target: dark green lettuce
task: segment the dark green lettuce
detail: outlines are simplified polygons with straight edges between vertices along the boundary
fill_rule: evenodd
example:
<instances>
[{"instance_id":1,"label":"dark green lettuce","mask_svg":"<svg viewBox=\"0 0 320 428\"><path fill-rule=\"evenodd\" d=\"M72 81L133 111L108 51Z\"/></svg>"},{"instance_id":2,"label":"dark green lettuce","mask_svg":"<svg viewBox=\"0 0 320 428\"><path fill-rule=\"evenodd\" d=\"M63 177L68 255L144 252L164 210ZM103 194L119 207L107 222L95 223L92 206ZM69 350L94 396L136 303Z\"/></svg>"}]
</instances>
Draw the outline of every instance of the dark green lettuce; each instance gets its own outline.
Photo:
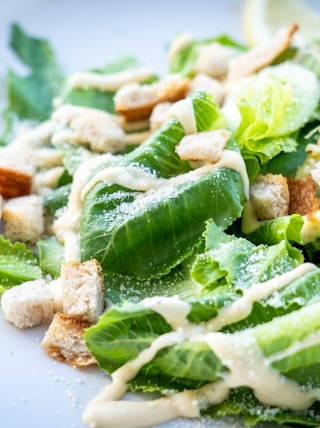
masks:
<instances>
[{"instance_id":1,"label":"dark green lettuce","mask_svg":"<svg viewBox=\"0 0 320 428\"><path fill-rule=\"evenodd\" d=\"M28 71L27 75L21 75L12 70L8 70L7 81L7 90L8 102L4 114L6 124L3 138L6 142L11 135L12 125L18 120L28 120L36 122L40 122L49 118L53 110L53 100L60 92L63 81L63 74L58 64L53 51L47 40L30 36L17 24L13 24L11 28L10 43L11 48L21 62L26 66Z\"/></svg>"},{"instance_id":2,"label":"dark green lettuce","mask_svg":"<svg viewBox=\"0 0 320 428\"><path fill-rule=\"evenodd\" d=\"M144 278L159 277L167 273L190 255L197 244L205 227L205 221L213 216L221 227L226 228L241 214L244 197L243 183L238 172L226 169L214 169L196 180L186 175L182 183L174 184L170 181L160 190L145 192L134 191L118 185L106 185L101 181L85 196L80 231L81 259L96 258L102 265L104 272L116 272ZM134 166L165 179L186 173L191 170L189 163L181 160L174 149L184 135L183 127L175 117L167 122L134 151L114 162L109 162L106 166ZM211 129L221 124L223 117L219 109L205 93L201 92L192 97L198 132Z\"/></svg>"},{"instance_id":3,"label":"dark green lettuce","mask_svg":"<svg viewBox=\"0 0 320 428\"><path fill-rule=\"evenodd\" d=\"M219 226L225 229L237 218L241 215L244 198L243 184L238 173L229 169L214 169L196 180L190 179L182 184L171 185L169 181L167 186L155 192L150 191L142 195L137 192L127 192L118 190L113 199L113 203L119 202L112 208L109 195L105 191L105 186L101 185L99 192L94 192L94 196L87 196L83 211L81 229L81 255L83 260L93 257L99 260L105 272L112 271L144 278L157 277L164 275L190 255L197 244L205 228L205 221L212 217Z\"/></svg>"}]
</instances>

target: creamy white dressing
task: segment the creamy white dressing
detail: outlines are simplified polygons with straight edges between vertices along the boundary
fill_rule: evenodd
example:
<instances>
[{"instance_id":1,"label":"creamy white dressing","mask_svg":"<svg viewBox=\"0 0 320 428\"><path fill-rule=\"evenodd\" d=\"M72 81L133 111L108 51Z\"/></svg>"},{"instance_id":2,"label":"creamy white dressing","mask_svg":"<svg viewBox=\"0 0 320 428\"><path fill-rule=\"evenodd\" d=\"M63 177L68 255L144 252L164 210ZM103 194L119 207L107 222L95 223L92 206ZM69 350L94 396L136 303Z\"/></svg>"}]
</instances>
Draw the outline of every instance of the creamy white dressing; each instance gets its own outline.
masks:
<instances>
[{"instance_id":1,"label":"creamy white dressing","mask_svg":"<svg viewBox=\"0 0 320 428\"><path fill-rule=\"evenodd\" d=\"M153 359L157 352L166 347L176 344L181 338L177 332L174 331L163 335L154 340L150 347L143 350L134 360L130 361L122 366L111 375L112 380L112 384L108 385L95 399L91 401L85 410L83 416L83 422L96 428L108 426L117 428L126 427L135 428L146 427L165 422L181 416L194 417L199 417L199 409L194 400L194 393L190 392L175 394L171 397L161 399L148 402L136 402L134 407L130 401L115 402L124 395L127 390L127 382L134 378L142 366Z\"/></svg>"},{"instance_id":2,"label":"creamy white dressing","mask_svg":"<svg viewBox=\"0 0 320 428\"><path fill-rule=\"evenodd\" d=\"M283 376L269 364L268 364L253 336L248 341L248 334L225 334L216 332L211 334L206 334L202 339L210 346L212 350L218 357L228 368L228 372L223 374L224 382L229 389L244 386L250 387L259 401L269 405L289 408L295 410L302 410L308 408L315 400L315 391L306 391L295 382ZM213 404L210 400L210 394L208 395L209 404Z\"/></svg>"},{"instance_id":3,"label":"creamy white dressing","mask_svg":"<svg viewBox=\"0 0 320 428\"><path fill-rule=\"evenodd\" d=\"M81 192L81 200L84 200L85 196L99 183L102 182L107 185L117 184L132 190L146 191L158 187L166 180L157 177L156 175L141 168L129 165L127 166L110 166L98 172L83 188Z\"/></svg>"},{"instance_id":4,"label":"creamy white dressing","mask_svg":"<svg viewBox=\"0 0 320 428\"><path fill-rule=\"evenodd\" d=\"M34 156L33 152L40 147L49 141L54 128L54 124L51 120L47 120L49 121L44 122L35 128L25 130L19 135L9 144L5 146L0 148L0 158L10 160L22 160L32 165L34 162Z\"/></svg>"},{"instance_id":5,"label":"creamy white dressing","mask_svg":"<svg viewBox=\"0 0 320 428\"><path fill-rule=\"evenodd\" d=\"M152 78L154 74L148 68L144 67L139 67L128 70L121 71L116 73L102 74L91 72L78 72L71 75L68 79L68 85L72 88L78 88L87 89L92 88L97 89L101 91L115 91L124 85L130 83L139 82L143 82L148 80Z\"/></svg>"},{"instance_id":6,"label":"creamy white dressing","mask_svg":"<svg viewBox=\"0 0 320 428\"><path fill-rule=\"evenodd\" d=\"M248 195L249 189L249 182L245 167L244 161L239 153L229 150L224 150L219 161L215 164L208 164L184 174L168 179L162 179L140 168L132 166L115 166L109 167L97 172L87 184L86 182L92 171L113 157L111 154L107 154L95 157L81 164L75 173L67 208L65 212L54 222L53 229L60 241L64 242L65 246L65 261L79 261L80 254L78 233L82 209L83 200L89 191L99 182L103 182L109 185L118 184L130 189L143 191L167 189L171 186L194 179L208 172L213 168L222 168L224 167L236 170L241 175L244 185L246 197Z\"/></svg>"},{"instance_id":7,"label":"creamy white dressing","mask_svg":"<svg viewBox=\"0 0 320 428\"><path fill-rule=\"evenodd\" d=\"M149 308L163 316L166 320L171 326L173 330L177 330L177 329L182 327L188 323L187 316L191 309L190 304L181 300L177 297L165 297L162 296L158 297L154 297L145 299L140 302L143 306Z\"/></svg>"},{"instance_id":8,"label":"creamy white dressing","mask_svg":"<svg viewBox=\"0 0 320 428\"><path fill-rule=\"evenodd\" d=\"M84 200L86 196L98 183L102 182L107 185L118 184L132 190L138 190L146 192L150 190L159 190L162 188L168 188L199 177L207 173L214 168L229 168L235 170L240 174L244 184L245 195L248 196L249 188L249 182L244 162L240 154L230 150L224 150L218 162L214 164L208 164L186 173L167 179L159 178L154 174L135 166L111 166L97 172L87 184L82 187L80 200Z\"/></svg>"},{"instance_id":9,"label":"creamy white dressing","mask_svg":"<svg viewBox=\"0 0 320 428\"><path fill-rule=\"evenodd\" d=\"M65 249L65 261L80 261L79 235L78 237L82 208L81 191L93 170L108 161L112 159L112 155L108 153L108 154L93 157L82 163L76 171L74 175L68 202L67 208L55 221L53 225L53 230L60 241L64 243Z\"/></svg>"},{"instance_id":10,"label":"creamy white dressing","mask_svg":"<svg viewBox=\"0 0 320 428\"><path fill-rule=\"evenodd\" d=\"M320 330L312 333L306 337L299 341L294 342L291 346L270 356L265 360L269 363L273 363L283 359L290 356L311 346L320 345ZM307 316L309 308L306 307L301 309L301 311L305 311Z\"/></svg>"},{"instance_id":11,"label":"creamy white dressing","mask_svg":"<svg viewBox=\"0 0 320 428\"><path fill-rule=\"evenodd\" d=\"M288 272L273 278L265 282L252 285L251 287L243 291L243 296L232 303L220 309L218 315L206 324L208 330L217 331L227 325L240 321L250 315L254 302L257 302L269 296L274 292L280 290L293 281L303 275L316 268L316 265L309 263L305 263L300 265L296 268Z\"/></svg>"},{"instance_id":12,"label":"creamy white dressing","mask_svg":"<svg viewBox=\"0 0 320 428\"><path fill-rule=\"evenodd\" d=\"M172 327L173 331L157 338L150 347L142 351L137 358L125 364L111 375L113 383L105 388L99 396L90 402L83 415L83 421L94 428L113 427L121 428L150 427L180 417L198 417L202 408L222 402L227 396L231 388L246 386L251 388L258 399L265 404L290 408L296 410L302 410L307 408L320 396L318 391L312 390L306 391L295 382L286 378L271 366L272 362L292 352L297 352L315 342L320 343L320 332L295 343L292 347L269 358L264 357L254 337L242 332L231 334L227 334L219 332L207 332L211 329L210 322L195 326L188 322L187 317L191 307L177 298L154 297L143 300L141 304L156 311L162 315ZM152 359L158 351L186 339L194 341L199 341L207 343L215 354L229 370L219 373L222 379L195 390L187 391L151 401L143 402L118 401L127 391L127 382L134 378L142 366ZM316 267L310 263L302 265L288 273L261 284L254 286L252 292L248 292L245 299L250 302L266 296ZM240 318L235 312L233 320ZM237 309L235 304L232 309Z\"/></svg>"},{"instance_id":13,"label":"creamy white dressing","mask_svg":"<svg viewBox=\"0 0 320 428\"><path fill-rule=\"evenodd\" d=\"M194 111L193 104L191 98L187 97L187 98L181 100L174 103L168 110L167 119L169 119L172 117L176 117L182 126L186 135L196 133L197 131L196 121Z\"/></svg>"},{"instance_id":14,"label":"creamy white dressing","mask_svg":"<svg viewBox=\"0 0 320 428\"><path fill-rule=\"evenodd\" d=\"M249 180L244 160L240 154L236 152L231 150L225 149L222 153L221 157L219 161L212 166L218 168L228 168L234 170L239 173L241 177L243 182L245 195L246 199L249 199Z\"/></svg>"},{"instance_id":15,"label":"creamy white dressing","mask_svg":"<svg viewBox=\"0 0 320 428\"><path fill-rule=\"evenodd\" d=\"M257 229L263 224L265 223L265 221L259 220L257 218L254 211L252 204L250 200L249 200L245 202L242 214L241 221L241 229L243 233L248 234L249 234L253 232Z\"/></svg>"}]
</instances>

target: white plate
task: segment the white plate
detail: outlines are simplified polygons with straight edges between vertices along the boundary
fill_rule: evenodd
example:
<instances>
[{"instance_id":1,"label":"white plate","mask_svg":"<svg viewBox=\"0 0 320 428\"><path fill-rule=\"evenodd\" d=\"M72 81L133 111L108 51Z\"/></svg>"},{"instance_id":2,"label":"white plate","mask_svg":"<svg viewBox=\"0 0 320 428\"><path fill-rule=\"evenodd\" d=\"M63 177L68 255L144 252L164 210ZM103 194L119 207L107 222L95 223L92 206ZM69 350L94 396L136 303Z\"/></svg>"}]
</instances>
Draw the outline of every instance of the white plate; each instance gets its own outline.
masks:
<instances>
[{"instance_id":1,"label":"white plate","mask_svg":"<svg viewBox=\"0 0 320 428\"><path fill-rule=\"evenodd\" d=\"M10 23L16 22L22 25L26 31L33 35L49 39L61 64L67 72L102 65L124 54L132 54L161 74L166 71L166 45L178 31L187 31L199 39L225 33L242 41L240 14L243 0L222 1L194 0L175 1L171 0L152 1L96 0L84 1L72 0L1 0L0 29L0 50L1 108L4 100L3 85L6 64L14 64L14 59L7 48ZM81 421L81 414L86 403L98 393L109 379L96 368L77 370L64 364L58 363L47 357L40 344L45 331L45 327L23 330L19 330L5 323L0 315L0 423L2 428L59 428L85 427ZM177 421L165 427L211 427L244 426L240 422Z\"/></svg>"}]
</instances>

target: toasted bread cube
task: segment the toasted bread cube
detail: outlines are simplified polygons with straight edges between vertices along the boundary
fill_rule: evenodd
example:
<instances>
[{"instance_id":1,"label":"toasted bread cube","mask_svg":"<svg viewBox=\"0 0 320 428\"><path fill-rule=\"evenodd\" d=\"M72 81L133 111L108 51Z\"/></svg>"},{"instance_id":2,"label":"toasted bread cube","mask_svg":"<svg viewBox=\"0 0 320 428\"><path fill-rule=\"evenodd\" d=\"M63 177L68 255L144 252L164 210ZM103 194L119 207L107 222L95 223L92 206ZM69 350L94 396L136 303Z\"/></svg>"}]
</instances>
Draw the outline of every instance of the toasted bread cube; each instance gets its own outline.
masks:
<instances>
[{"instance_id":1,"label":"toasted bread cube","mask_svg":"<svg viewBox=\"0 0 320 428\"><path fill-rule=\"evenodd\" d=\"M190 87L190 80L177 74L173 74L151 84L142 84L134 83L125 85L116 92L114 99L116 112L124 117L128 121L145 119L150 116L154 107L159 103L167 101L170 102L175 102L185 97Z\"/></svg>"},{"instance_id":2,"label":"toasted bread cube","mask_svg":"<svg viewBox=\"0 0 320 428\"><path fill-rule=\"evenodd\" d=\"M63 313L72 316L85 320L92 324L97 322L98 318L104 310L104 279L101 267L96 260L93 259L82 263L74 262L64 262L61 268L61 280L63 299Z\"/></svg>"},{"instance_id":3,"label":"toasted bread cube","mask_svg":"<svg viewBox=\"0 0 320 428\"><path fill-rule=\"evenodd\" d=\"M250 200L255 214L259 220L269 220L288 215L289 205L289 199L290 199L288 186L286 178L279 174L267 174L265 175L258 175L255 181L250 188Z\"/></svg>"},{"instance_id":4,"label":"toasted bread cube","mask_svg":"<svg viewBox=\"0 0 320 428\"><path fill-rule=\"evenodd\" d=\"M176 151L182 160L194 161L204 161L210 163L214 163L218 162L227 143L231 136L231 132L223 129L219 129L221 130L206 131L196 134L186 135L176 147Z\"/></svg>"},{"instance_id":5,"label":"toasted bread cube","mask_svg":"<svg viewBox=\"0 0 320 428\"><path fill-rule=\"evenodd\" d=\"M50 357L69 364L76 367L81 367L91 365L97 363L89 351L86 346L84 338L84 330L90 326L89 322L67 315L60 313L56 313L46 333L42 342L42 346Z\"/></svg>"},{"instance_id":6,"label":"toasted bread cube","mask_svg":"<svg viewBox=\"0 0 320 428\"><path fill-rule=\"evenodd\" d=\"M41 280L29 281L12 288L8 290L3 294L1 303L3 316L5 320L19 328L33 327L34 326L51 322L54 314L54 301L50 287L44 280L40 279Z\"/></svg>"},{"instance_id":7,"label":"toasted bread cube","mask_svg":"<svg viewBox=\"0 0 320 428\"><path fill-rule=\"evenodd\" d=\"M45 229L44 220L44 211L41 197L37 195L29 195L10 199L4 205L2 214L5 225L4 236L14 241L20 241L28 243L35 243L39 240Z\"/></svg>"},{"instance_id":8,"label":"toasted bread cube","mask_svg":"<svg viewBox=\"0 0 320 428\"><path fill-rule=\"evenodd\" d=\"M317 187L316 183L310 175L306 177L300 179L288 178L288 184L290 195L289 215L290 214L298 213L296 214L306 215L319 210L319 200L317 196Z\"/></svg>"},{"instance_id":9,"label":"toasted bread cube","mask_svg":"<svg viewBox=\"0 0 320 428\"><path fill-rule=\"evenodd\" d=\"M0 193L4 199L8 199L21 196L28 195L30 194L31 190L33 174L33 167L27 164L23 161L16 160L8 161L0 160Z\"/></svg>"}]
</instances>

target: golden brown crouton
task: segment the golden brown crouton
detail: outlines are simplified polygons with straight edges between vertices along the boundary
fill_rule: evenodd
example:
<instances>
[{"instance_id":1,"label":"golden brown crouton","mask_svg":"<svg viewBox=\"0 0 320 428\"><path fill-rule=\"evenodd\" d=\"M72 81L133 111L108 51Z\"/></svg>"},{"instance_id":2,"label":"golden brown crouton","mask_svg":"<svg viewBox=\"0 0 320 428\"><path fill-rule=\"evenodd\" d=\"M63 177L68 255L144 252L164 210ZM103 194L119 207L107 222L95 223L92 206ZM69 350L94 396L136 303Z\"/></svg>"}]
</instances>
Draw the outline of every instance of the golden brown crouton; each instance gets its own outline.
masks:
<instances>
[{"instance_id":1,"label":"golden brown crouton","mask_svg":"<svg viewBox=\"0 0 320 428\"><path fill-rule=\"evenodd\" d=\"M140 120L150 116L155 105L165 101L174 102L184 98L189 90L190 84L189 79L174 74L166 77L161 80L151 84L140 84L136 83L125 85L119 89L114 98L116 112L124 117L126 121Z\"/></svg>"},{"instance_id":2,"label":"golden brown crouton","mask_svg":"<svg viewBox=\"0 0 320 428\"><path fill-rule=\"evenodd\" d=\"M289 215L290 214L298 213L296 214L306 215L318 210L319 210L319 200L317 197L317 187L315 182L309 174L306 178L297 179L293 178L288 178L288 184L290 195Z\"/></svg>"},{"instance_id":3,"label":"golden brown crouton","mask_svg":"<svg viewBox=\"0 0 320 428\"><path fill-rule=\"evenodd\" d=\"M0 166L0 193L4 199L7 199L20 196L29 195L31 190L33 173L32 168L31 168L23 162L15 161L9 162L5 162L1 161Z\"/></svg>"},{"instance_id":4,"label":"golden brown crouton","mask_svg":"<svg viewBox=\"0 0 320 428\"><path fill-rule=\"evenodd\" d=\"M69 364L76 367L81 367L91 365L97 363L89 351L86 346L84 338L84 330L90 326L89 322L67 315L60 313L56 313L48 329L42 342L42 345L50 357Z\"/></svg>"},{"instance_id":5,"label":"golden brown crouton","mask_svg":"<svg viewBox=\"0 0 320 428\"><path fill-rule=\"evenodd\" d=\"M255 181L250 188L250 201L256 216L259 220L271 220L288 214L289 204L289 191L287 181L287 179L280 174L268 174L264 175L258 175Z\"/></svg>"}]
</instances>

